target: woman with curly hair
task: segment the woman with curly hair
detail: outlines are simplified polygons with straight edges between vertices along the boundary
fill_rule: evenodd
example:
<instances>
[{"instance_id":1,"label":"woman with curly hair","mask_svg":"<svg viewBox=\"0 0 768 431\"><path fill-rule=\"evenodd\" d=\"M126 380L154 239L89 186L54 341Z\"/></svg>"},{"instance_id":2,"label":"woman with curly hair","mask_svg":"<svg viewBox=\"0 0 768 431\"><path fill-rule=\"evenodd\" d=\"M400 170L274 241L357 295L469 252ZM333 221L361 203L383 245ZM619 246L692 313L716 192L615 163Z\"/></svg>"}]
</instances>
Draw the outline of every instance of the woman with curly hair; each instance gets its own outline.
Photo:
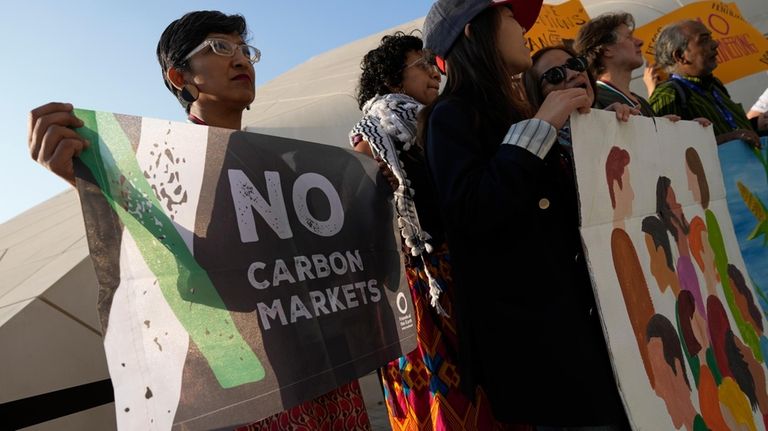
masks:
<instances>
[{"instance_id":1,"label":"woman with curly hair","mask_svg":"<svg viewBox=\"0 0 768 431\"><path fill-rule=\"evenodd\" d=\"M479 389L470 397L460 390L461 374L455 359L457 344L456 326L453 319L452 290L448 250L445 243L434 191L429 183L423 150L415 141L417 112L437 98L440 80L439 72L422 50L422 41L417 37L399 32L382 38L380 45L366 54L361 63L362 72L356 97L364 116L350 132L350 142L355 150L374 156L389 168L398 180L395 198L407 277L414 305L419 347L412 352L386 365L381 371L390 422L394 430L491 430L504 428L493 417L483 392Z\"/></svg>"}]
</instances>

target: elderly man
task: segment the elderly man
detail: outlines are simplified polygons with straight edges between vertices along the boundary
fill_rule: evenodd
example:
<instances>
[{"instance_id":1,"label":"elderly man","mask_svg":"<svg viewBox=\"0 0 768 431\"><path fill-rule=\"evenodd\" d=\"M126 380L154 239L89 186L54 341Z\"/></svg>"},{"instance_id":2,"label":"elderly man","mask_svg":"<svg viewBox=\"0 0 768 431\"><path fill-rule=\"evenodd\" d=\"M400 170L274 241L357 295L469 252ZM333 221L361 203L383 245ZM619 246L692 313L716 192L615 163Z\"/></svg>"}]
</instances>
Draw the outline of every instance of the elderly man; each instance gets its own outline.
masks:
<instances>
[{"instance_id":1,"label":"elderly man","mask_svg":"<svg viewBox=\"0 0 768 431\"><path fill-rule=\"evenodd\" d=\"M712 123L718 143L736 139L740 139L759 147L759 139L756 133L758 126L757 121L751 122L747 117L742 106L732 100L722 82L711 74L717 66L717 54L718 42L713 39L710 31L701 22L687 20L669 25L662 30L657 39L656 46L656 63L670 73L670 78L655 89L649 101L656 115L676 114L687 120L702 117L709 119Z\"/></svg>"}]
</instances>

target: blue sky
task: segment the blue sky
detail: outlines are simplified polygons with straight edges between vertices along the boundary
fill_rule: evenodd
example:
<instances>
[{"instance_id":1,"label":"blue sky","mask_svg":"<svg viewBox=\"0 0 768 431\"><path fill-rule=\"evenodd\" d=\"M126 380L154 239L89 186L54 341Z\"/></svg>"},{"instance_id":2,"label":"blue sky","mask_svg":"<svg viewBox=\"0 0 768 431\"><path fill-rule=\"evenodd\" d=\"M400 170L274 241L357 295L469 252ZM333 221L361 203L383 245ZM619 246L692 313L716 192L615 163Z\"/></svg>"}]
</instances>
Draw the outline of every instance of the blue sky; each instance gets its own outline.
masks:
<instances>
[{"instance_id":1,"label":"blue sky","mask_svg":"<svg viewBox=\"0 0 768 431\"><path fill-rule=\"evenodd\" d=\"M314 1L249 0L233 1L155 0L148 1L25 0L4 5L0 20L0 39L3 43L0 65L0 92L5 100L0 105L0 128L3 132L2 147L4 153L0 165L0 224L69 187L65 182L32 161L28 154L27 141L28 114L31 109L49 101L70 102L81 108L182 121L185 117L181 108L164 86L155 56L156 42L167 24L190 10L213 9L245 15L251 34L251 44L260 48L263 54L261 62L256 65L257 98L259 86L311 57L352 41L426 15L433 0L341 1L332 0Z\"/></svg>"}]
</instances>

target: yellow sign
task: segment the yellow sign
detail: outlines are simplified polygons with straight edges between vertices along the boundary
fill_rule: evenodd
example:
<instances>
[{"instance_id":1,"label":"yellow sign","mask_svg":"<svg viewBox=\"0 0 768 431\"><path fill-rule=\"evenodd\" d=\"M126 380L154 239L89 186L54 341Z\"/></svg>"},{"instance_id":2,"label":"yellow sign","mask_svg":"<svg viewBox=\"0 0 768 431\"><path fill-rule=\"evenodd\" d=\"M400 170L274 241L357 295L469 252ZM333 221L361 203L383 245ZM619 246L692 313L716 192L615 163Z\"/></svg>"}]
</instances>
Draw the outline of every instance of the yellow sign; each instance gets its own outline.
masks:
<instances>
[{"instance_id":1,"label":"yellow sign","mask_svg":"<svg viewBox=\"0 0 768 431\"><path fill-rule=\"evenodd\" d=\"M654 54L656 40L662 28L668 24L683 20L694 19L704 24L712 33L712 37L719 42L718 55L718 65L713 74L725 83L768 69L768 42L762 34L743 19L736 3L725 3L714 1L703 1L687 5L657 19L635 30L634 35L645 42L643 54L649 64L655 63Z\"/></svg>"},{"instance_id":2,"label":"yellow sign","mask_svg":"<svg viewBox=\"0 0 768 431\"><path fill-rule=\"evenodd\" d=\"M535 52L544 47L562 44L570 45L569 42L575 39L580 27L590 19L580 1L581 0L570 0L566 2L558 5L543 5L539 16L536 22L526 35L527 42L531 52Z\"/></svg>"}]
</instances>

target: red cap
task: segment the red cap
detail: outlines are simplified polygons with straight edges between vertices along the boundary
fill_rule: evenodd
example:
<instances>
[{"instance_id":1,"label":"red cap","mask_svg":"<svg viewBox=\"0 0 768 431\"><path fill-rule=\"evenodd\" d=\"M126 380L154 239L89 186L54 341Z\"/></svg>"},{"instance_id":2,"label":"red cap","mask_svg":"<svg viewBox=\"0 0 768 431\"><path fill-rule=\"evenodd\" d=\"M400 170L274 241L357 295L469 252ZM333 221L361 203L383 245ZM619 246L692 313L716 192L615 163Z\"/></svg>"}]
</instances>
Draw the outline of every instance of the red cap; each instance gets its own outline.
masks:
<instances>
[{"instance_id":1,"label":"red cap","mask_svg":"<svg viewBox=\"0 0 768 431\"><path fill-rule=\"evenodd\" d=\"M542 6L543 0L492 0L491 6L504 5L508 5L512 7L515 20L523 27L524 27L526 32L532 28L536 21L540 12Z\"/></svg>"},{"instance_id":2,"label":"red cap","mask_svg":"<svg viewBox=\"0 0 768 431\"><path fill-rule=\"evenodd\" d=\"M491 7L503 5L509 5L512 9L515 20L523 27L526 32L535 24L542 6L543 0L490 0L486 7ZM439 50L429 46L425 46L435 52L435 61L438 68L444 75L446 72L445 61ZM432 30L427 30L427 24L425 24L425 31L426 35L425 39L429 39L428 35L432 34ZM425 45L430 44L426 41ZM433 13L431 9L430 14ZM436 4L433 9L437 6Z\"/></svg>"}]
</instances>

